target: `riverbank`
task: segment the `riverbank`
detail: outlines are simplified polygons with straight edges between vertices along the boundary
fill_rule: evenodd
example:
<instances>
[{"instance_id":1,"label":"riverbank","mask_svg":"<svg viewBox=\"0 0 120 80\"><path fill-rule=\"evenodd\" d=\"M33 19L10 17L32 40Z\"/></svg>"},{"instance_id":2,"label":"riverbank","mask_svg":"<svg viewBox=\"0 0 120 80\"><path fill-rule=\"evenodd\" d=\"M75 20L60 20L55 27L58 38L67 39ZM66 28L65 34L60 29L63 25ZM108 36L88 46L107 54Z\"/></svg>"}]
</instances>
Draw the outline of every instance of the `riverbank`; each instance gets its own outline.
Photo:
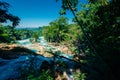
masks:
<instances>
[{"instance_id":1,"label":"riverbank","mask_svg":"<svg viewBox=\"0 0 120 80\"><path fill-rule=\"evenodd\" d=\"M1 43L0 46L0 57L4 59L13 59L17 58L22 55L33 54L31 55L35 55L37 54L33 51L27 48L22 46L18 46L17 44L13 44Z\"/></svg>"},{"instance_id":2,"label":"riverbank","mask_svg":"<svg viewBox=\"0 0 120 80\"><path fill-rule=\"evenodd\" d=\"M6 58L10 59L8 58L15 58L15 56L22 54L34 54L41 55L45 57L53 57L53 55L47 51L45 50L44 46L43 46L39 43L33 43L25 45L11 44L4 43L0 43L0 57ZM48 44L55 49L66 54L68 54L75 55L73 54L72 53L66 46L62 45L55 45L52 43Z\"/></svg>"},{"instance_id":3,"label":"riverbank","mask_svg":"<svg viewBox=\"0 0 120 80\"><path fill-rule=\"evenodd\" d=\"M28 47L27 49L28 45L22 46L20 46L16 44L9 44L3 43L1 44L0 45L0 60L1 58L0 67L1 65L0 71L2 72L1 75L0 79L16 79L18 78L20 73L19 70L19 69L23 69L24 67L22 66L26 65L28 69L29 68L32 67L33 69L33 66L37 69L38 67L38 70L46 69L46 71L49 70L54 71L52 70L53 68L53 60L55 59L51 53L52 56L50 57L49 53L47 51L43 51L43 54L41 48L44 50L44 47L38 43L35 43L29 44L29 50ZM57 69L55 74L56 78L55 80L67 79L68 80L71 78L72 79L74 74L72 73L77 71L76 66L76 61L63 57L57 57L55 61L56 61L56 64L55 64L57 68L55 69ZM32 50L30 49L34 49L39 51L37 51L38 53L36 53ZM35 55L37 54L37 56L31 56L30 58L29 54ZM29 72L25 75L29 74L29 73L31 70L27 71L23 71L25 72ZM31 63L35 65L30 66L29 66ZM60 69L62 68L63 70ZM5 69L6 71L3 70ZM9 69L10 67L10 71ZM66 66L63 66L64 65Z\"/></svg>"}]
</instances>

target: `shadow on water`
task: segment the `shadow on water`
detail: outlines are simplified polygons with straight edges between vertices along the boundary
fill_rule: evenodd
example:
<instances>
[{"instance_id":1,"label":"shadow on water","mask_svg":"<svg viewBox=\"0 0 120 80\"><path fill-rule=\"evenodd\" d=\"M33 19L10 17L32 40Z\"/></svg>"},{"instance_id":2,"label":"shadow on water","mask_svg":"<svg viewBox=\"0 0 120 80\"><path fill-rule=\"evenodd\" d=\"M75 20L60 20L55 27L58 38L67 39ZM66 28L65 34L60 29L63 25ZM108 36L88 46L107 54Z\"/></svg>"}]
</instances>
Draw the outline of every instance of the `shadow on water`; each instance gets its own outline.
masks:
<instances>
[{"instance_id":1,"label":"shadow on water","mask_svg":"<svg viewBox=\"0 0 120 80\"><path fill-rule=\"evenodd\" d=\"M68 80L83 80L81 79L88 80L113 80L113 75L110 73L112 73L106 64L103 63L99 57L95 56L87 55L81 59L77 60L79 61L74 61L73 58L73 56L69 55L64 55L66 54L59 52L61 51L57 51L53 48L48 45L45 41L43 37L40 38L40 43L52 54L55 56L51 57L46 57L39 55L38 55L32 50L22 47L15 47L11 49L7 49L7 46L6 49L0 49L0 78L1 80L12 79L35 79L37 78L38 80L42 78L38 76L42 75L43 78L44 76L44 80L49 77L49 75L55 79L60 79L60 78ZM25 41L22 42L26 43ZM29 41L30 40L26 41L29 42ZM77 73L79 74L76 74ZM47 74L47 77L46 76Z\"/></svg>"},{"instance_id":2,"label":"shadow on water","mask_svg":"<svg viewBox=\"0 0 120 80\"><path fill-rule=\"evenodd\" d=\"M21 55L31 54L35 55L37 54L33 51L29 49L22 47L15 47L11 49L8 48L10 47L5 47L4 49L0 49L0 57L4 59L12 59L17 58Z\"/></svg>"},{"instance_id":3,"label":"shadow on water","mask_svg":"<svg viewBox=\"0 0 120 80\"><path fill-rule=\"evenodd\" d=\"M66 58L62 56L60 57L55 56L51 57L50 58L39 55L35 55L37 54L33 51L23 47L15 47L11 49L8 49L8 47L3 48L5 49L0 49L0 73L1 71L0 76L0 80L16 79L20 80L18 79L27 79L30 74L31 76L31 74L35 77L39 77L41 72L42 72L42 70L48 71L50 72L52 77L58 76L58 73L60 77L60 75L64 75L66 73L68 77L71 77L73 71L76 65L76 62Z\"/></svg>"}]
</instances>

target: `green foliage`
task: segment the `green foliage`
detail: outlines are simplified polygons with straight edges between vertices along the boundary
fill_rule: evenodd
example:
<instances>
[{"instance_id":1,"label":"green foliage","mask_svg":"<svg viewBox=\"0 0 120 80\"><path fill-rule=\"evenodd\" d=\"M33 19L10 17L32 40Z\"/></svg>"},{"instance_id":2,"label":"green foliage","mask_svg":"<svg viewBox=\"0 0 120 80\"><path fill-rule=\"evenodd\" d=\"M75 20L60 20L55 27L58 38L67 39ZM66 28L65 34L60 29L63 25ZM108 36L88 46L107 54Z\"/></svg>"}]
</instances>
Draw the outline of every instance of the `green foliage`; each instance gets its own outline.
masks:
<instances>
[{"instance_id":1,"label":"green foliage","mask_svg":"<svg viewBox=\"0 0 120 80\"><path fill-rule=\"evenodd\" d=\"M42 37L42 28L40 27L38 28L37 28L33 30L31 30L30 38L31 42L37 42L37 40L41 35Z\"/></svg>"},{"instance_id":2,"label":"green foliage","mask_svg":"<svg viewBox=\"0 0 120 80\"><path fill-rule=\"evenodd\" d=\"M68 23L67 18L61 17L58 18L58 19L53 22L50 23L50 26L46 26L44 27L42 33L43 31L43 36L45 37L47 41L52 42L60 42L64 40L66 39L64 38L68 35L66 34L68 31Z\"/></svg>"},{"instance_id":3,"label":"green foliage","mask_svg":"<svg viewBox=\"0 0 120 80\"><path fill-rule=\"evenodd\" d=\"M71 7L74 11L77 11L76 5L77 7L78 3L79 0L62 0L62 4L61 7L62 9L60 11L60 15L66 14L66 10L70 10L70 6L69 8L70 5ZM55 0L58 1L60 0Z\"/></svg>"},{"instance_id":4,"label":"green foliage","mask_svg":"<svg viewBox=\"0 0 120 80\"><path fill-rule=\"evenodd\" d=\"M0 34L0 42L9 42L9 38L10 39L8 35L9 34Z\"/></svg>"},{"instance_id":5,"label":"green foliage","mask_svg":"<svg viewBox=\"0 0 120 80\"><path fill-rule=\"evenodd\" d=\"M41 34L41 30L38 29L36 30L22 29L13 29L13 27L8 25L9 26L6 26L0 25L0 41L2 42L6 42L10 43L11 42L15 42L16 40L20 40L29 38L33 38L37 39L39 35L40 37Z\"/></svg>"},{"instance_id":6,"label":"green foliage","mask_svg":"<svg viewBox=\"0 0 120 80\"><path fill-rule=\"evenodd\" d=\"M9 43L12 39L11 37L10 39L9 31L9 27L8 27L1 25L0 26L0 42L8 42Z\"/></svg>"},{"instance_id":7,"label":"green foliage","mask_svg":"<svg viewBox=\"0 0 120 80\"><path fill-rule=\"evenodd\" d=\"M34 38L34 39L36 43L39 36L40 36L39 33L35 32L34 31L31 37Z\"/></svg>"},{"instance_id":8,"label":"green foliage","mask_svg":"<svg viewBox=\"0 0 120 80\"><path fill-rule=\"evenodd\" d=\"M53 77L52 78L49 72L50 71L45 71L43 70L39 75L41 76L35 77L34 75L30 75L26 78L28 79L33 80L54 80Z\"/></svg>"},{"instance_id":9,"label":"green foliage","mask_svg":"<svg viewBox=\"0 0 120 80\"><path fill-rule=\"evenodd\" d=\"M14 43L15 37L13 37L11 38L8 32L5 31L13 32L12 33L12 35L16 35L14 33L14 28L18 25L20 21L19 17L13 15L8 12L9 7L10 5L8 3L0 1L0 23L3 23L7 22L7 20L10 20L12 23L12 27L10 28L11 27L7 28L3 28L4 27L0 24L0 28L1 28L3 29L0 29L0 31L3 31L1 32L0 33L1 34L0 37L0 42L11 42L12 39ZM9 36L7 36L3 35L5 34ZM2 26L3 27L1 27L1 26ZM7 29L7 30L6 31L6 29ZM8 29L9 29L9 30L8 31Z\"/></svg>"},{"instance_id":10,"label":"green foliage","mask_svg":"<svg viewBox=\"0 0 120 80\"><path fill-rule=\"evenodd\" d=\"M30 38L31 34L32 36L32 31L24 29L16 29L15 28L14 33L15 34L11 33L11 36L15 36L16 38L16 40L20 40L28 38Z\"/></svg>"},{"instance_id":11,"label":"green foliage","mask_svg":"<svg viewBox=\"0 0 120 80\"><path fill-rule=\"evenodd\" d=\"M99 78L100 78L101 72L103 73L102 69L98 67L94 67L97 66L104 66L104 64L106 65L105 69L109 68L108 73L107 72L105 73L109 75L105 75L106 79L107 79L109 76L109 79L114 79L112 78L110 78L114 76L114 78L115 79L120 78L119 76L120 70L118 65L120 64L118 61L120 57L120 54L117 53L120 53L120 46L119 48L120 43L119 38L120 40L119 32L120 34L120 27L119 29L120 23L120 19L119 21L120 13L120 7L119 5L120 1L118 0L87 0L89 1L88 4L84 5L81 5L82 8L83 9L78 12L75 13L73 9L72 8L71 0L62 0L62 9L67 10L71 10L75 18L74 17L74 21L78 23L82 30L83 34L82 38L79 38L81 42L82 41L88 46L87 50L88 49L86 54L88 55L89 53L90 60L94 54L95 58L96 61L98 57L98 62L102 62L99 65L95 64L95 62L91 60L93 62L91 62L93 66L89 67L92 68L94 68L92 74L93 73L96 73ZM99 70L97 71L93 72L95 71L94 70ZM79 3L78 1L77 5ZM85 71L88 72L90 71ZM110 75L113 74L112 76ZM93 77L95 78L94 75ZM87 60L89 60L88 58ZM89 62L88 64L90 64ZM92 77L91 79L93 79ZM74 4L74 1L73 2ZM90 77L89 78L90 80ZM102 77L101 78L102 80Z\"/></svg>"},{"instance_id":12,"label":"green foliage","mask_svg":"<svg viewBox=\"0 0 120 80\"><path fill-rule=\"evenodd\" d=\"M10 20L12 22L12 26L13 28L18 25L20 20L19 17L13 15L8 12L8 9L10 5L8 3L4 2L1 2L0 0L0 22L3 23L8 21L6 20Z\"/></svg>"},{"instance_id":13,"label":"green foliage","mask_svg":"<svg viewBox=\"0 0 120 80\"><path fill-rule=\"evenodd\" d=\"M77 80L86 80L85 77L86 79L86 75L87 74L78 72L74 74L74 79Z\"/></svg>"}]
</instances>

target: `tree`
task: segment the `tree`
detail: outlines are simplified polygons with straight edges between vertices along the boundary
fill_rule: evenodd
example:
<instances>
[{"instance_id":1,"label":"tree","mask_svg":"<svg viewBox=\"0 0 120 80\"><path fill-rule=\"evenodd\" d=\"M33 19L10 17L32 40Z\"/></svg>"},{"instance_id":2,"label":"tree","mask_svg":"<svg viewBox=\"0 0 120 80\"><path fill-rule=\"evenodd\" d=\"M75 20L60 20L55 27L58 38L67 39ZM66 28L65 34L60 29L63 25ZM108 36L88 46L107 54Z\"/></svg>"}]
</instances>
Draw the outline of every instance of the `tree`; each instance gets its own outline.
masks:
<instances>
[{"instance_id":1,"label":"tree","mask_svg":"<svg viewBox=\"0 0 120 80\"><path fill-rule=\"evenodd\" d=\"M8 9L10 5L8 3L4 2L1 2L0 0L0 23L4 23L8 21L6 20L10 20L12 22L12 26L11 29L10 34L13 34L11 35L16 37L16 35L14 31L14 28L18 25L20 20L19 17L13 15L8 12Z\"/></svg>"},{"instance_id":2,"label":"tree","mask_svg":"<svg viewBox=\"0 0 120 80\"><path fill-rule=\"evenodd\" d=\"M86 7L82 7L82 10L80 11L75 12L73 8L74 6L74 0L62 0L62 9L65 10L71 10L75 18L75 21L80 25L81 29L83 32L85 38L83 39L86 40L87 40L89 48L92 48L92 52L90 53L97 53L94 56L97 58L101 59L102 61L99 62L103 62L107 65L108 69L109 67L109 76L105 76L108 77L115 77L110 79L115 79L120 78L119 76L120 70L118 65L120 64L118 61L120 57L120 49L119 45L120 45L119 37L120 30L119 26L120 26L120 7L119 5L120 1L118 0L88 0L88 4L84 5ZM99 70L101 68L99 67L97 65L97 70ZM100 65L99 63L99 66L104 65L103 64L103 63ZM92 65L92 67L93 67L95 68L96 67ZM97 61L99 60L97 59L96 59ZM114 75L110 76L112 74ZM103 71L102 73L104 74ZM101 69L100 71L102 71ZM66 7L63 7L64 6Z\"/></svg>"},{"instance_id":3,"label":"tree","mask_svg":"<svg viewBox=\"0 0 120 80\"><path fill-rule=\"evenodd\" d=\"M65 40L66 33L68 32L68 20L67 22L68 19L62 16L60 17L54 21L49 23L51 24L50 25L43 28L43 34L48 41L52 42L56 42L60 43L60 42Z\"/></svg>"},{"instance_id":4,"label":"tree","mask_svg":"<svg viewBox=\"0 0 120 80\"><path fill-rule=\"evenodd\" d=\"M8 9L10 5L8 3L4 2L1 2L0 0L0 22L3 23L8 21L6 20L10 20L12 23L13 28L16 28L14 27L18 25L20 20L19 17L13 15L8 12Z\"/></svg>"},{"instance_id":5,"label":"tree","mask_svg":"<svg viewBox=\"0 0 120 80\"><path fill-rule=\"evenodd\" d=\"M82 31L86 41L87 41L89 48L94 52L92 53L96 53L96 51L95 47L92 42L89 38L88 34L87 36L85 29L84 31L84 26L80 24L82 23L79 22L77 15L76 17L77 6L79 1L77 0L62 0L62 7L61 5L63 11L64 10L66 13L66 10L71 10L71 12L72 12L74 17L76 21L80 27ZM65 13L60 13L63 14ZM55 0L57 1L59 0Z\"/></svg>"}]
</instances>

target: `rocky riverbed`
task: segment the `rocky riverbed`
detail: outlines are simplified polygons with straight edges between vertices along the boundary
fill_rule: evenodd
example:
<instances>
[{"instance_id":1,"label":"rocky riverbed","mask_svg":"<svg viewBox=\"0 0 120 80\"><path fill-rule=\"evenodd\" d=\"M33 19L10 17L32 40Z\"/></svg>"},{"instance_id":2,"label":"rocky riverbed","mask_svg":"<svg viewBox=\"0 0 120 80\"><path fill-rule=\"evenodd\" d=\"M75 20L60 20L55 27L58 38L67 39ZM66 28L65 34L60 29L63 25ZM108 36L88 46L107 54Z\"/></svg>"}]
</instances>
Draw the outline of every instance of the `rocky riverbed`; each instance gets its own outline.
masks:
<instances>
[{"instance_id":1,"label":"rocky riverbed","mask_svg":"<svg viewBox=\"0 0 120 80\"><path fill-rule=\"evenodd\" d=\"M31 67L31 62L33 67L35 68L32 70L36 70L36 71L41 69L41 67L47 65L47 69L48 68L49 68L48 66L53 66L52 62L53 63L54 62L57 67L63 68L62 66L58 66L61 62L65 64L66 64L66 66L63 71L62 74L59 74L59 72L56 73L56 80L58 80L62 77L64 76L65 77L69 80L73 80L73 72L75 72L75 66L77 65L76 63L71 56L72 55L73 55L72 53L68 53L66 52L70 52L66 46L60 48L60 46L50 45L49 45L43 40L38 43L30 43L29 40L26 40L22 42L24 43L12 44L8 44L4 43L0 44L0 73L0 80L17 79L19 79L21 75L25 73L24 72L28 72L28 74L30 70L28 70ZM55 57L50 51L55 52L57 54L58 52L58 56ZM21 72L24 68L28 68L28 69L23 70L25 71L22 73ZM60 68L55 68L58 69ZM66 50L63 50L64 49ZM66 53L68 54L65 54ZM47 64L46 63L47 61Z\"/></svg>"}]
</instances>

